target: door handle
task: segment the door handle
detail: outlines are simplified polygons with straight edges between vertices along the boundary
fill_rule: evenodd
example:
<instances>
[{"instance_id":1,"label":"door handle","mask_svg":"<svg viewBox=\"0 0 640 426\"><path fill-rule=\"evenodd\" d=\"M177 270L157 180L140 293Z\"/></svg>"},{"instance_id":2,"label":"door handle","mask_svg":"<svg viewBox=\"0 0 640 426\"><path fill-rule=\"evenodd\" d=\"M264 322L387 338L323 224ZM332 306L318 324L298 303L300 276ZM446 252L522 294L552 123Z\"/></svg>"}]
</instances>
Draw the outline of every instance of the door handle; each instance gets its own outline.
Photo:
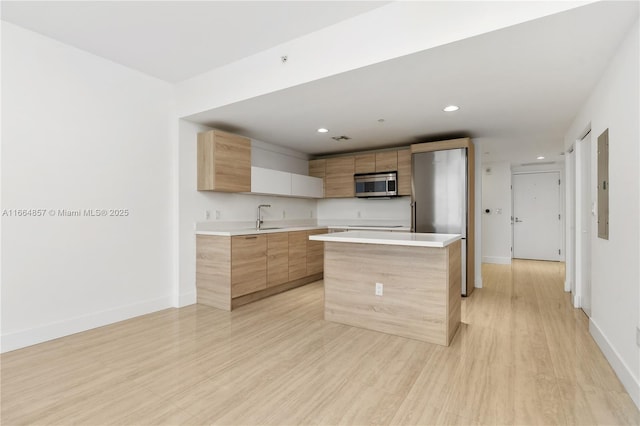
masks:
<instances>
[{"instance_id":1,"label":"door handle","mask_svg":"<svg viewBox=\"0 0 640 426\"><path fill-rule=\"evenodd\" d=\"M520 223L524 221L522 220L521 220L517 217L516 216L515 221L516 223Z\"/></svg>"}]
</instances>

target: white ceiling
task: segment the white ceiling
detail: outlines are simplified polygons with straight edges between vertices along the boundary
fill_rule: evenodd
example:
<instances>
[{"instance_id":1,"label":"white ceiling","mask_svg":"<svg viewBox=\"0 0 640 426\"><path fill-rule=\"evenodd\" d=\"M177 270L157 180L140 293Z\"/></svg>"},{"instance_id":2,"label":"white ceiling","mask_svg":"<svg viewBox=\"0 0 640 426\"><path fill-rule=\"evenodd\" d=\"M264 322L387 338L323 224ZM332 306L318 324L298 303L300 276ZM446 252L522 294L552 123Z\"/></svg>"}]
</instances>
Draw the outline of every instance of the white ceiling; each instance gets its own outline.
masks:
<instances>
[{"instance_id":1,"label":"white ceiling","mask_svg":"<svg viewBox=\"0 0 640 426\"><path fill-rule=\"evenodd\" d=\"M321 1L61 1L1 1L2 19L60 41L169 82L178 82L259 52L381 6L389 2L370 1L325 2Z\"/></svg>"},{"instance_id":2,"label":"white ceiling","mask_svg":"<svg viewBox=\"0 0 640 426\"><path fill-rule=\"evenodd\" d=\"M552 161L560 161L564 134L621 41L638 17L638 2L599 2L540 19L219 108L189 117L195 121L314 155L379 148L469 134L480 145L484 161L532 162L540 154ZM16 24L167 81L176 82L250 55L380 6L387 2L136 2L1 2L2 19ZM441 109L452 102L462 109L446 115ZM334 142L330 136L351 136L349 142ZM329 134L316 134L317 127L330 128Z\"/></svg>"},{"instance_id":3,"label":"white ceiling","mask_svg":"<svg viewBox=\"0 0 640 426\"><path fill-rule=\"evenodd\" d=\"M486 34L226 106L192 116L192 120L312 154L325 154L401 145L468 134L482 144L483 161L535 162L537 156L544 155L546 161L561 161L564 134L624 36L638 17L638 4L634 2L604 2L590 5ZM449 104L459 105L461 110L446 114L441 108ZM351 141L335 142L330 137L340 135L352 137ZM330 128L329 134L316 133L318 127Z\"/></svg>"}]
</instances>

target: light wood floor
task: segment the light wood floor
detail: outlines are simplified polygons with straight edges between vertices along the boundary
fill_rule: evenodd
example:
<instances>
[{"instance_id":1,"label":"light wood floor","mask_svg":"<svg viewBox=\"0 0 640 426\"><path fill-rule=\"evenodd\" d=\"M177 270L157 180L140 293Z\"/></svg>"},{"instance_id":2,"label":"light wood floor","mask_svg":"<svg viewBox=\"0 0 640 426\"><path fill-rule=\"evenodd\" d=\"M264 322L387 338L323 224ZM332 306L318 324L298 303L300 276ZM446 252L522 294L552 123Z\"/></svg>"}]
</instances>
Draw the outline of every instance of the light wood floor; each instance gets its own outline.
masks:
<instances>
[{"instance_id":1,"label":"light wood floor","mask_svg":"<svg viewBox=\"0 0 640 426\"><path fill-rule=\"evenodd\" d=\"M319 282L242 307L230 313L198 305L156 313L5 354L1 358L1 424L234 424L351 424L640 424L640 414L587 331L587 319L581 311L572 309L562 288L563 264L517 260L512 266L484 265L484 287L463 302L463 323L450 348L322 321L323 285Z\"/></svg>"}]
</instances>

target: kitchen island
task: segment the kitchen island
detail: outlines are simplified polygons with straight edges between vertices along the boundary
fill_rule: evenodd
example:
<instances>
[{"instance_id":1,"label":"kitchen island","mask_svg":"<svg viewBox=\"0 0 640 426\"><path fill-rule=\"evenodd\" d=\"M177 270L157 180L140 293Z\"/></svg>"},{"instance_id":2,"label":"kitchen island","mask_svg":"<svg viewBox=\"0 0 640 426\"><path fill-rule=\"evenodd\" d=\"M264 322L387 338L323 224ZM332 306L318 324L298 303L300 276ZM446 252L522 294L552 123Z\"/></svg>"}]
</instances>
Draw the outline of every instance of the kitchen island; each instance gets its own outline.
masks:
<instances>
[{"instance_id":1,"label":"kitchen island","mask_svg":"<svg viewBox=\"0 0 640 426\"><path fill-rule=\"evenodd\" d=\"M324 316L326 320L448 346L461 322L461 298L460 293L461 271L461 236L457 234L429 234L401 232L349 231L339 233L309 236L310 240L323 241L325 253L324 262Z\"/></svg>"}]
</instances>

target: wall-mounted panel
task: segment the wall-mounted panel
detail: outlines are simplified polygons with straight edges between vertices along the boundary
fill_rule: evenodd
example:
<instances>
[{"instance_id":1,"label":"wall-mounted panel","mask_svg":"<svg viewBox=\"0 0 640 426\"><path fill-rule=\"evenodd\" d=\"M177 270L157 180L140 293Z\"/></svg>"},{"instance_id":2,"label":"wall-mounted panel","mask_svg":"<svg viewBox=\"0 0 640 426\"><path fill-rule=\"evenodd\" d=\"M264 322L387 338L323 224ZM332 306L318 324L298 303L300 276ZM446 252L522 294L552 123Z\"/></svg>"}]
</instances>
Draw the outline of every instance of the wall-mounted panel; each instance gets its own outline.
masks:
<instances>
[{"instance_id":1,"label":"wall-mounted panel","mask_svg":"<svg viewBox=\"0 0 640 426\"><path fill-rule=\"evenodd\" d=\"M597 198L598 214L597 218L598 224L598 237L604 239L609 239L609 144L608 129L607 129L598 137L597 156L597 175L598 179L597 194Z\"/></svg>"}]
</instances>

